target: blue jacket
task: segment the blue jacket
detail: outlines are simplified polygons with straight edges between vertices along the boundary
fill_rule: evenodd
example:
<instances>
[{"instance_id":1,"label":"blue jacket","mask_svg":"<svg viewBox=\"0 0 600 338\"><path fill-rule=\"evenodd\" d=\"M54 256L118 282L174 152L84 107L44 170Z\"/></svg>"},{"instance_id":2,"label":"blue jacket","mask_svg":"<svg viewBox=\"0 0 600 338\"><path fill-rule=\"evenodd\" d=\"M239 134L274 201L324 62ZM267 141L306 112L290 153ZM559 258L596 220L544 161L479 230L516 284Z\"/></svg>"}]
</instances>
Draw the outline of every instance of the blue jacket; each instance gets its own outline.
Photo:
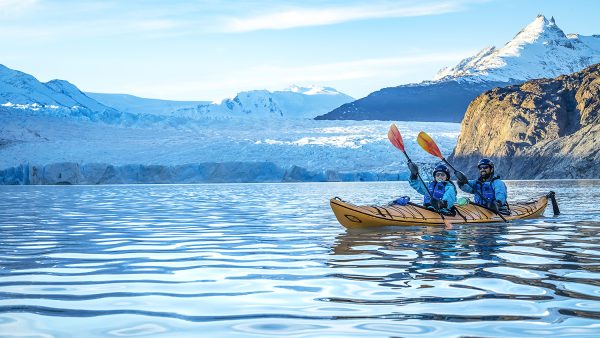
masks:
<instances>
[{"instance_id":1,"label":"blue jacket","mask_svg":"<svg viewBox=\"0 0 600 338\"><path fill-rule=\"evenodd\" d=\"M491 185L493 197L495 201L499 201L503 205L507 205L507 189L505 183L497 176L490 182L482 182L478 180L469 180L467 184L461 185L459 183L459 188L463 191L469 193L474 194L474 198L476 203L484 205L493 202L492 200L486 200L482 199L482 196L485 196L483 184L487 183ZM475 192L478 190L479 194Z\"/></svg>"},{"instance_id":2,"label":"blue jacket","mask_svg":"<svg viewBox=\"0 0 600 338\"><path fill-rule=\"evenodd\" d=\"M448 213L451 210L455 203L457 198L456 195L457 195L455 187L452 183L448 182L445 187L445 191L442 200L447 203L447 207L441 210ZM429 196L427 189L419 179L409 179L409 185L413 188L419 193L425 196ZM429 185L430 182L426 183Z\"/></svg>"}]
</instances>

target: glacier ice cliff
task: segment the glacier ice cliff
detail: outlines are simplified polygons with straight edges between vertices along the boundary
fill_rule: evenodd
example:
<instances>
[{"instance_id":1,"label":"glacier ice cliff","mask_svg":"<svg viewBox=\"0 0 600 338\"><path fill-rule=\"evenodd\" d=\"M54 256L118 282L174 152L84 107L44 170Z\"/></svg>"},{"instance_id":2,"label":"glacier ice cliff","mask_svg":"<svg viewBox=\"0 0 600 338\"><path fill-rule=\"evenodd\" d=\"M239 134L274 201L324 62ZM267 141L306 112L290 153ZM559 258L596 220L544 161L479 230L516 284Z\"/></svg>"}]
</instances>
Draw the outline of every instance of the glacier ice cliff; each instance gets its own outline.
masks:
<instances>
[{"instance_id":1,"label":"glacier ice cliff","mask_svg":"<svg viewBox=\"0 0 600 338\"><path fill-rule=\"evenodd\" d=\"M69 162L41 165L25 164L5 169L0 171L0 184L11 185L62 185L132 184L207 183L246 183L269 182L306 182L406 180L408 176L407 172L397 173L358 172L348 172L332 170L316 171L293 165L288 168L283 168L271 162L237 162L188 164L171 166L165 165L123 165L119 166L103 163L95 163L81 164Z\"/></svg>"}]
</instances>

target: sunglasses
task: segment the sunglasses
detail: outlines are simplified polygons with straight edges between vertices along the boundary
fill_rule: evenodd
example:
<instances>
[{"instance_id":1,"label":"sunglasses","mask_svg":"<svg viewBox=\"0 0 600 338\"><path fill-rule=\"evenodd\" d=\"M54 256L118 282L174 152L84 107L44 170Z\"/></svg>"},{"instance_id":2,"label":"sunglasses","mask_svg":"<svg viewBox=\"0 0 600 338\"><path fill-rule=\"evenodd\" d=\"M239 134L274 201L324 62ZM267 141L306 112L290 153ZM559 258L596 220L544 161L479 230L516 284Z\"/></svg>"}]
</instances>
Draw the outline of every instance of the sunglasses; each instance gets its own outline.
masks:
<instances>
[{"instance_id":1,"label":"sunglasses","mask_svg":"<svg viewBox=\"0 0 600 338\"><path fill-rule=\"evenodd\" d=\"M434 176L439 177L437 176L442 177L442 176L445 177L446 175L446 173L442 172L438 172L434 174L436 175Z\"/></svg>"},{"instance_id":2,"label":"sunglasses","mask_svg":"<svg viewBox=\"0 0 600 338\"><path fill-rule=\"evenodd\" d=\"M477 168L482 169L486 170L484 169L489 169L492 167L488 165L481 165Z\"/></svg>"}]
</instances>

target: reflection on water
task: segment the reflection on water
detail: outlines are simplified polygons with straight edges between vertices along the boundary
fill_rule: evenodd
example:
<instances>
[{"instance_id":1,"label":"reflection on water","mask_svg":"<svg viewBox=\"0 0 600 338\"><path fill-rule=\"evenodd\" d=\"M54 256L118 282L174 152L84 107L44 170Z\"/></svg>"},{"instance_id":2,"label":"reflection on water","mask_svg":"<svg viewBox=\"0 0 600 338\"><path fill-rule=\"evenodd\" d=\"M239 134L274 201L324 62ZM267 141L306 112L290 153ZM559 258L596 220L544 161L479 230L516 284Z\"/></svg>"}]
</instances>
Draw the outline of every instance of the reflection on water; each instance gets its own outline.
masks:
<instances>
[{"instance_id":1,"label":"reflection on water","mask_svg":"<svg viewBox=\"0 0 600 338\"><path fill-rule=\"evenodd\" d=\"M337 298L330 301L354 303L386 303L399 305L418 304L417 309L422 309L422 303L439 303L427 313L412 312L411 317L453 321L542 319L552 312L568 311L568 309L554 309L555 303L549 302L545 306L535 305L543 311L532 312L529 303L521 313L512 301L534 301L548 301L567 294L558 286L564 282L589 283L588 287L596 286L595 275L597 267L591 264L598 257L596 252L578 252L571 250L578 243L594 246L598 230L593 228L595 239L590 239L585 232L579 233L577 226L567 229L542 222L529 222L518 224L505 224L447 230L436 228L402 229L382 229L378 231L362 231L352 230L339 237L333 252L340 257L331 261L329 266L346 268L351 267L389 273L371 275L362 273L353 277L371 281L384 289L385 299L368 299L359 297ZM576 279L565 278L567 270L578 273ZM600 313L588 310L587 317L596 319ZM472 311L465 311L465 303L471 303ZM495 305L488 307L477 307L491 302ZM595 295L586 299L598 300ZM548 237L549 229L553 234ZM409 305L406 310L414 308Z\"/></svg>"},{"instance_id":2,"label":"reflection on water","mask_svg":"<svg viewBox=\"0 0 600 338\"><path fill-rule=\"evenodd\" d=\"M490 337L597 336L600 331L600 250L599 246L600 212L595 203L600 197L599 181L529 181L508 183L512 200L556 190L562 215L506 224L460 225L451 230L431 227L384 228L365 230L347 230L337 223L328 206L328 198L336 195L358 203L383 203L411 191L404 182L370 183L256 184L68 187L0 187L0 336L92 337L289 336L315 337L350 336L486 336Z\"/></svg>"}]
</instances>

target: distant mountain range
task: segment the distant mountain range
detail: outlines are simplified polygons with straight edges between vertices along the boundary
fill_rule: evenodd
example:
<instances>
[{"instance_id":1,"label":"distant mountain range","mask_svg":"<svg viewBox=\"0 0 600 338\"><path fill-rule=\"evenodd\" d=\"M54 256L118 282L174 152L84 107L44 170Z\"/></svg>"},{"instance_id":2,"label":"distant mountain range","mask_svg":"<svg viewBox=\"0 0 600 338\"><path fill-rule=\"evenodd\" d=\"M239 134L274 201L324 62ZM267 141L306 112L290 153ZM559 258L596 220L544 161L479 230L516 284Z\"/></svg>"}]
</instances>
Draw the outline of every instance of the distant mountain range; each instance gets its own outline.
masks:
<instances>
[{"instance_id":1,"label":"distant mountain range","mask_svg":"<svg viewBox=\"0 0 600 338\"><path fill-rule=\"evenodd\" d=\"M54 80L44 83L39 81L31 75L15 70L6 67L0 64L0 107L3 109L14 109L36 111L49 111L59 115L84 116L101 118L102 116L115 115L121 114L120 112L104 105L87 96L71 83L61 80Z\"/></svg>"},{"instance_id":2,"label":"distant mountain range","mask_svg":"<svg viewBox=\"0 0 600 338\"><path fill-rule=\"evenodd\" d=\"M272 117L279 118L313 118L345 103L353 101L353 98L330 87L320 87L316 86L302 87L294 85L282 91L253 90L239 93L232 99L225 99L219 103L201 104L194 107L180 109L174 113L179 116L211 118L244 117L248 116L266 118Z\"/></svg>"},{"instance_id":3,"label":"distant mountain range","mask_svg":"<svg viewBox=\"0 0 600 338\"><path fill-rule=\"evenodd\" d=\"M271 92L264 90L258 90L238 93L233 99L226 99L219 103L211 103L207 101L178 101L143 98L125 94L84 93L74 85L64 80L54 80L44 83L29 74L0 65L0 110L10 110L25 111L39 115L65 117L116 124L131 125L140 122L149 123L167 121L171 123L185 119L260 118L312 118L355 99L332 88L315 86L307 87L292 86L282 91Z\"/></svg>"},{"instance_id":4,"label":"distant mountain range","mask_svg":"<svg viewBox=\"0 0 600 338\"><path fill-rule=\"evenodd\" d=\"M433 80L420 83L382 89L372 93L366 97L343 105L315 119L382 120L435 121L460 122L469 103L481 93L492 88L521 83L531 79L555 77L559 75L575 72L600 61L600 35L582 36L575 34L566 35L556 24L554 18L548 19L541 14L502 48L488 47L473 56L463 60L453 67L440 70Z\"/></svg>"},{"instance_id":5,"label":"distant mountain range","mask_svg":"<svg viewBox=\"0 0 600 338\"><path fill-rule=\"evenodd\" d=\"M152 123L164 120L164 118L148 114L134 114L123 112L103 104L91 98L81 91L74 85L67 81L61 80L52 80L43 84L31 75L12 69L0 64L0 111L19 112L26 113L30 115L45 116L89 121L128 126L143 123Z\"/></svg>"}]
</instances>

